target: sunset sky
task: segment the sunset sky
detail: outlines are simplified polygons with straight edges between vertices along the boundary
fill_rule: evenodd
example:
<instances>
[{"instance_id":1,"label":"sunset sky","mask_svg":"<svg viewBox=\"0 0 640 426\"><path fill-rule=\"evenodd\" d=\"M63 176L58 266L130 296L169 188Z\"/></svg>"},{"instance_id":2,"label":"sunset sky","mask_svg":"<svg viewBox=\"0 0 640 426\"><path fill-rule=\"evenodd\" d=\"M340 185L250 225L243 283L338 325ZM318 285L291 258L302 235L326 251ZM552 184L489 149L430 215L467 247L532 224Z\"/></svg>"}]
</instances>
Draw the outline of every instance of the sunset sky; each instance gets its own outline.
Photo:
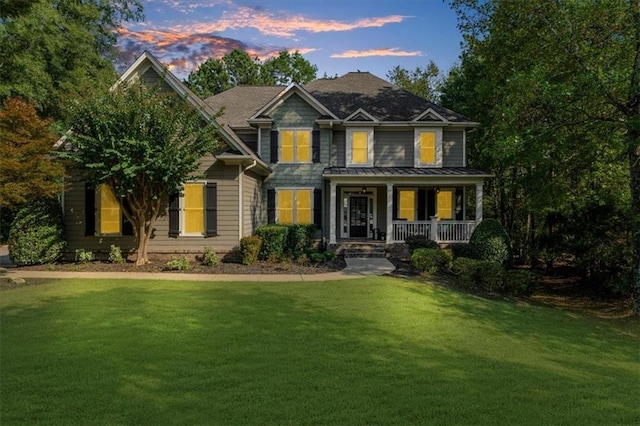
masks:
<instances>
[{"instance_id":1,"label":"sunset sky","mask_svg":"<svg viewBox=\"0 0 640 426\"><path fill-rule=\"evenodd\" d=\"M461 36L456 26L456 15L443 0L164 0L143 0L146 18L144 22L126 25L119 35L119 46L123 59L121 66L127 66L144 50L148 50L156 56L180 78L184 78L208 58L218 58L235 48L243 49L263 60L283 49L300 51L307 60L318 67L318 77L340 75L350 71L369 71L383 79L396 64L408 69L425 66L432 59L443 71L447 71L457 60L460 53Z\"/></svg>"}]
</instances>

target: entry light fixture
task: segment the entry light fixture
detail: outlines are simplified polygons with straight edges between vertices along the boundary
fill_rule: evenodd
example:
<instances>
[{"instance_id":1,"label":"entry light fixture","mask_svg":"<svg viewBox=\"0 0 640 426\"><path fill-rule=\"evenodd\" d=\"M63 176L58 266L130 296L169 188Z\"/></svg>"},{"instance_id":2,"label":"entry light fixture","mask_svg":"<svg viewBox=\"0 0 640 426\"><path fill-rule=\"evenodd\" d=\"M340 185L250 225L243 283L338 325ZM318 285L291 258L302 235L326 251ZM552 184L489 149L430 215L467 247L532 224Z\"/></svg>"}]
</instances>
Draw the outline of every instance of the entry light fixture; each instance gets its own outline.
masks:
<instances>
[{"instance_id":1,"label":"entry light fixture","mask_svg":"<svg viewBox=\"0 0 640 426\"><path fill-rule=\"evenodd\" d=\"M361 192L361 193L365 194L367 191L367 190L366 186L363 186Z\"/></svg>"}]
</instances>

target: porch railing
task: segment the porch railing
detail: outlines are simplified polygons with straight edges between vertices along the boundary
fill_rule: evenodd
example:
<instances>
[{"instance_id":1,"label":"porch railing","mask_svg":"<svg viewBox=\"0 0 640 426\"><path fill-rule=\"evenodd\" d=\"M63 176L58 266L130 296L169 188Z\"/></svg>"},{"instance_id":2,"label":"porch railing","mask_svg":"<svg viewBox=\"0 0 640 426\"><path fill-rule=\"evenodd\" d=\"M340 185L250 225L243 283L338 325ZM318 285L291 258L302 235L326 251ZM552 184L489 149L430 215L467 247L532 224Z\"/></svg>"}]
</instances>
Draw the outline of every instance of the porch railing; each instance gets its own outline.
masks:
<instances>
[{"instance_id":1,"label":"porch railing","mask_svg":"<svg viewBox=\"0 0 640 426\"><path fill-rule=\"evenodd\" d=\"M393 233L392 238L394 243L400 243L404 242L406 237L412 235L424 235L435 241L443 243L464 243L468 242L476 225L476 221L466 221L444 220L438 221L434 219L429 221L393 221Z\"/></svg>"}]
</instances>

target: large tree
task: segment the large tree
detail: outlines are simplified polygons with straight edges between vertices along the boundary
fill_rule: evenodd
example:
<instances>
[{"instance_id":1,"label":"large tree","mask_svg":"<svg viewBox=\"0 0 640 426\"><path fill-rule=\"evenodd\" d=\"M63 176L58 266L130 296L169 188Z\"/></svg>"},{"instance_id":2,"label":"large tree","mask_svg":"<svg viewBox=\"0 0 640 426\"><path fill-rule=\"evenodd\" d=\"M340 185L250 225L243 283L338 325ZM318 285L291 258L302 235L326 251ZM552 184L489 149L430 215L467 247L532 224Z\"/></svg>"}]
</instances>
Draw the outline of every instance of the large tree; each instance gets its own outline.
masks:
<instances>
[{"instance_id":1,"label":"large tree","mask_svg":"<svg viewBox=\"0 0 640 426\"><path fill-rule=\"evenodd\" d=\"M637 0L580 1L560 0L551 2L456 0L451 3L458 13L466 44L461 67L453 76L443 98L445 102L456 100L475 108L484 124L472 149L482 160L494 163L502 204L518 194L512 188L525 189L521 207L527 211L528 221L533 221L545 205L549 207L548 215L538 215L552 230L554 223L553 209L559 207L587 212L584 223L607 222L601 216L611 212L602 205L625 206L625 194L630 194L630 218L626 221L631 229L633 254L632 261L634 310L640 313L640 6ZM624 233L612 241L624 247ZM612 217L610 230L621 223ZM468 90L467 98L461 95L463 86ZM620 185L626 178L626 189Z\"/></svg>"},{"instance_id":2,"label":"large tree","mask_svg":"<svg viewBox=\"0 0 640 426\"><path fill-rule=\"evenodd\" d=\"M50 121L41 119L37 114L34 107L22 100L14 98L8 98L0 110L0 207L14 207L36 198L55 196L61 191L64 168L61 163L51 157L52 148L57 138L49 129Z\"/></svg>"},{"instance_id":3,"label":"large tree","mask_svg":"<svg viewBox=\"0 0 640 426\"><path fill-rule=\"evenodd\" d=\"M204 122L200 111L188 105L187 101L173 94L162 94L160 85L151 89L142 83L120 86L116 89L78 103L72 109L71 129L60 157L72 160L85 179L97 185L106 184L110 186L118 201L122 212L133 225L137 246L137 266L148 262L147 247L157 219L167 211L170 195L180 189L184 182L196 176L200 160L205 154L213 152L217 145L217 133L213 124Z\"/></svg>"},{"instance_id":4,"label":"large tree","mask_svg":"<svg viewBox=\"0 0 640 426\"><path fill-rule=\"evenodd\" d=\"M413 70L408 70L402 67L397 66L387 73L387 77L389 81L400 87L426 99L436 102L439 100L441 88L443 84L444 78L437 65L432 61L429 62L425 68L417 67Z\"/></svg>"},{"instance_id":5,"label":"large tree","mask_svg":"<svg viewBox=\"0 0 640 426\"><path fill-rule=\"evenodd\" d=\"M259 85L288 84L293 82L304 84L316 78L317 67L311 64L297 51L292 54L285 50L280 52L278 56L262 62L257 58L253 58L246 52L235 48L233 51L218 59L208 59L200 65L198 69L190 73L185 82L192 91L204 98L219 93L239 85Z\"/></svg>"},{"instance_id":6,"label":"large tree","mask_svg":"<svg viewBox=\"0 0 640 426\"><path fill-rule=\"evenodd\" d=\"M115 55L116 33L122 22L142 19L142 3L138 0L54 0L0 0L0 82L0 100L9 97L20 97L34 103L41 116L59 118L64 110L60 105L71 96L84 95L96 87L113 81L115 73L112 61Z\"/></svg>"}]
</instances>

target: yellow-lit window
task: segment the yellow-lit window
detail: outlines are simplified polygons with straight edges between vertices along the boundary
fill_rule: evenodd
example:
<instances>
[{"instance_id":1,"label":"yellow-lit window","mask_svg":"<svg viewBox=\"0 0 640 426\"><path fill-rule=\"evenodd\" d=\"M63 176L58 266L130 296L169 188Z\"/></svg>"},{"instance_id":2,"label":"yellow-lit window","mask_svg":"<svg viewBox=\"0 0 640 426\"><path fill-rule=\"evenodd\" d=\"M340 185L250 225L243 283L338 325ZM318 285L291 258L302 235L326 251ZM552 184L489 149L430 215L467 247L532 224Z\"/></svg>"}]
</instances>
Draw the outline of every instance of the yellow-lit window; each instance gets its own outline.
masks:
<instances>
[{"instance_id":1,"label":"yellow-lit window","mask_svg":"<svg viewBox=\"0 0 640 426\"><path fill-rule=\"evenodd\" d=\"M369 151L368 142L368 132L352 132L352 164L368 164L368 155Z\"/></svg>"},{"instance_id":2,"label":"yellow-lit window","mask_svg":"<svg viewBox=\"0 0 640 426\"><path fill-rule=\"evenodd\" d=\"M420 162L423 164L436 164L436 134L432 132L420 132Z\"/></svg>"},{"instance_id":3,"label":"yellow-lit window","mask_svg":"<svg viewBox=\"0 0 640 426\"><path fill-rule=\"evenodd\" d=\"M294 223L293 208L294 205L293 200L294 193L293 190L278 190L278 223L283 224L289 224Z\"/></svg>"},{"instance_id":4,"label":"yellow-lit window","mask_svg":"<svg viewBox=\"0 0 640 426\"><path fill-rule=\"evenodd\" d=\"M403 219L410 221L415 221L415 190L400 190L398 194L399 204L399 211L398 218Z\"/></svg>"},{"instance_id":5,"label":"yellow-lit window","mask_svg":"<svg viewBox=\"0 0 640 426\"><path fill-rule=\"evenodd\" d=\"M310 224L312 221L312 209L311 190L296 190L296 219L295 223L300 224Z\"/></svg>"},{"instance_id":6,"label":"yellow-lit window","mask_svg":"<svg viewBox=\"0 0 640 426\"><path fill-rule=\"evenodd\" d=\"M285 189L283 190L278 190L277 196L278 208L278 224L308 224L312 223L312 190L295 190Z\"/></svg>"},{"instance_id":7,"label":"yellow-lit window","mask_svg":"<svg viewBox=\"0 0 640 426\"><path fill-rule=\"evenodd\" d=\"M308 130L280 130L281 161L287 163L303 163L311 161L311 132Z\"/></svg>"},{"instance_id":8,"label":"yellow-lit window","mask_svg":"<svg viewBox=\"0 0 640 426\"><path fill-rule=\"evenodd\" d=\"M438 219L453 219L453 191L447 190L441 190L437 195L437 213Z\"/></svg>"},{"instance_id":9,"label":"yellow-lit window","mask_svg":"<svg viewBox=\"0 0 640 426\"><path fill-rule=\"evenodd\" d=\"M204 185L199 183L188 183L184 185L184 230L185 234L204 234Z\"/></svg>"},{"instance_id":10,"label":"yellow-lit window","mask_svg":"<svg viewBox=\"0 0 640 426\"><path fill-rule=\"evenodd\" d=\"M281 160L284 162L294 162L294 131L281 131Z\"/></svg>"},{"instance_id":11,"label":"yellow-lit window","mask_svg":"<svg viewBox=\"0 0 640 426\"><path fill-rule=\"evenodd\" d=\"M99 234L121 234L121 216L119 204L110 186L106 184L99 185L100 210L99 211Z\"/></svg>"}]
</instances>

